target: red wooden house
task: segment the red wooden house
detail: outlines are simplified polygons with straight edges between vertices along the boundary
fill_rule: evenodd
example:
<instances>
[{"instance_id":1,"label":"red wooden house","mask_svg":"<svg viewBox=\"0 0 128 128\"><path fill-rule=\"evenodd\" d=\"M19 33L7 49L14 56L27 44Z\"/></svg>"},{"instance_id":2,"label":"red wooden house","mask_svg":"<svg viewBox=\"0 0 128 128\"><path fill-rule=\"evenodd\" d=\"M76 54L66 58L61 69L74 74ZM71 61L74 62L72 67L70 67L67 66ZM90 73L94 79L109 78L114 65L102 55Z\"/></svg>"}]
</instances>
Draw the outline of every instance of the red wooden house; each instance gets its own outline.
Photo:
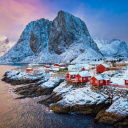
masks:
<instances>
[{"instance_id":1,"label":"red wooden house","mask_svg":"<svg viewBox=\"0 0 128 128\"><path fill-rule=\"evenodd\" d=\"M84 72L80 72L80 73L76 75L76 80L79 82L86 82L90 81L91 76L89 72L83 71Z\"/></svg>"},{"instance_id":2,"label":"red wooden house","mask_svg":"<svg viewBox=\"0 0 128 128\"><path fill-rule=\"evenodd\" d=\"M125 85L128 85L128 78L125 78Z\"/></svg>"},{"instance_id":3,"label":"red wooden house","mask_svg":"<svg viewBox=\"0 0 128 128\"><path fill-rule=\"evenodd\" d=\"M110 67L106 64L101 64L96 67L96 71L97 73L101 73L106 71L106 67Z\"/></svg>"},{"instance_id":4,"label":"red wooden house","mask_svg":"<svg viewBox=\"0 0 128 128\"><path fill-rule=\"evenodd\" d=\"M69 78L69 75L71 74L67 73L66 74L66 78Z\"/></svg>"},{"instance_id":5,"label":"red wooden house","mask_svg":"<svg viewBox=\"0 0 128 128\"><path fill-rule=\"evenodd\" d=\"M104 85L103 78L99 75L95 76L93 76L90 80L90 84L93 85L99 86Z\"/></svg>"},{"instance_id":6,"label":"red wooden house","mask_svg":"<svg viewBox=\"0 0 128 128\"><path fill-rule=\"evenodd\" d=\"M109 85L110 83L110 77L106 74L102 75L102 76L104 80L102 81L104 81L104 85Z\"/></svg>"},{"instance_id":7,"label":"red wooden house","mask_svg":"<svg viewBox=\"0 0 128 128\"><path fill-rule=\"evenodd\" d=\"M80 70L85 71L85 68L84 67Z\"/></svg>"},{"instance_id":8,"label":"red wooden house","mask_svg":"<svg viewBox=\"0 0 128 128\"><path fill-rule=\"evenodd\" d=\"M60 63L59 66L60 67L65 67L66 65L64 63Z\"/></svg>"},{"instance_id":9,"label":"red wooden house","mask_svg":"<svg viewBox=\"0 0 128 128\"><path fill-rule=\"evenodd\" d=\"M26 72L30 72L34 70L31 68L26 68Z\"/></svg>"},{"instance_id":10,"label":"red wooden house","mask_svg":"<svg viewBox=\"0 0 128 128\"><path fill-rule=\"evenodd\" d=\"M106 75L101 75L93 76L90 80L90 84L93 85L99 86L104 85L109 85L110 84L110 80L109 76L105 74Z\"/></svg>"},{"instance_id":11,"label":"red wooden house","mask_svg":"<svg viewBox=\"0 0 128 128\"><path fill-rule=\"evenodd\" d=\"M54 63L54 66L58 66L60 65L56 63L55 65Z\"/></svg>"},{"instance_id":12,"label":"red wooden house","mask_svg":"<svg viewBox=\"0 0 128 128\"><path fill-rule=\"evenodd\" d=\"M77 72L69 72L69 79L75 79L77 74L79 73Z\"/></svg>"},{"instance_id":13,"label":"red wooden house","mask_svg":"<svg viewBox=\"0 0 128 128\"><path fill-rule=\"evenodd\" d=\"M56 64L58 63L54 64L54 67L65 67L65 64L64 63Z\"/></svg>"}]
</instances>

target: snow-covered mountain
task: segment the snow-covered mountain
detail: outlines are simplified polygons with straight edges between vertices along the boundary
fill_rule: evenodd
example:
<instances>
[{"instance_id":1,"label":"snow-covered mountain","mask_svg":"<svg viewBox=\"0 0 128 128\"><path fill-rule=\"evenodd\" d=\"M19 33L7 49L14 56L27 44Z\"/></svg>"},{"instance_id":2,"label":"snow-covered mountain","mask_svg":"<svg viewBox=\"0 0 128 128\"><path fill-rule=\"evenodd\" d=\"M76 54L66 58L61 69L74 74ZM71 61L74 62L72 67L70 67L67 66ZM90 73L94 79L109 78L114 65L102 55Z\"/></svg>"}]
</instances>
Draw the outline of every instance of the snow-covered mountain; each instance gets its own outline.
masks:
<instances>
[{"instance_id":1,"label":"snow-covered mountain","mask_svg":"<svg viewBox=\"0 0 128 128\"><path fill-rule=\"evenodd\" d=\"M124 42L117 39L114 39L110 41L106 39L97 39L93 40L95 41L102 54L106 57L118 57L116 58L123 57L128 57L128 45Z\"/></svg>"},{"instance_id":2,"label":"snow-covered mountain","mask_svg":"<svg viewBox=\"0 0 128 128\"><path fill-rule=\"evenodd\" d=\"M43 19L37 20L38 21L33 21L27 25L20 37L20 38L15 46L10 50L1 58L0 59L0 63L25 63L34 62L38 63L49 62L70 61L74 61L78 58L79 61L89 59L98 59L103 58L103 57L98 48L96 43L95 43L91 37L85 24L81 19L63 11L59 11L57 16L53 21L53 22Z\"/></svg>"},{"instance_id":3,"label":"snow-covered mountain","mask_svg":"<svg viewBox=\"0 0 128 128\"><path fill-rule=\"evenodd\" d=\"M6 36L2 35L0 35L0 57L4 55L8 50L14 46L15 42L9 41L9 40Z\"/></svg>"}]
</instances>

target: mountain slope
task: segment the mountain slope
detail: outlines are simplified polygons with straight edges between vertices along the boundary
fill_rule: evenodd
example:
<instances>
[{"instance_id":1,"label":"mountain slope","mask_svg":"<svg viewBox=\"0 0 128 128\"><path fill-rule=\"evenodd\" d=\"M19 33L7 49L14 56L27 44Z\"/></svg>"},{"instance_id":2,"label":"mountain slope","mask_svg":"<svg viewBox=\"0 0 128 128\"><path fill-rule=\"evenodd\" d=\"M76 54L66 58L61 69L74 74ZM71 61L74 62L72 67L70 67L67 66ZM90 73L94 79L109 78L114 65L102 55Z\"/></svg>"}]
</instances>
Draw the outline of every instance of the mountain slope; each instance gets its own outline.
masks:
<instances>
[{"instance_id":1,"label":"mountain slope","mask_svg":"<svg viewBox=\"0 0 128 128\"><path fill-rule=\"evenodd\" d=\"M36 54L40 53L42 50L48 47L48 43L49 39L51 26L52 22L44 19L40 19L40 20L35 22L35 25L32 31L31 30L30 41L30 46L33 52Z\"/></svg>"},{"instance_id":2,"label":"mountain slope","mask_svg":"<svg viewBox=\"0 0 128 128\"><path fill-rule=\"evenodd\" d=\"M8 50L14 46L15 42L13 42L9 41L9 40L6 36L2 35L0 35L0 57L4 55Z\"/></svg>"},{"instance_id":3,"label":"mountain slope","mask_svg":"<svg viewBox=\"0 0 128 128\"><path fill-rule=\"evenodd\" d=\"M128 45L124 42L117 39L114 39L110 41L105 39L101 39L97 40L98 39L94 40L97 44L97 45L101 51L104 56L109 57L128 57Z\"/></svg>"},{"instance_id":4,"label":"mountain slope","mask_svg":"<svg viewBox=\"0 0 128 128\"><path fill-rule=\"evenodd\" d=\"M26 27L22 33L18 41L15 46L4 55L0 60L1 63L17 63L21 62L21 63L23 62L28 63L34 58L36 53L39 53L41 49L44 45L48 44L48 38L50 33L49 31L50 27L49 27L51 23L50 21L44 19L40 19L40 20L30 22ZM43 35L44 33L44 37Z\"/></svg>"},{"instance_id":5,"label":"mountain slope","mask_svg":"<svg viewBox=\"0 0 128 128\"><path fill-rule=\"evenodd\" d=\"M56 52L54 53L60 54L66 51L66 49L69 49L70 45L74 43L79 43L84 42L86 46L90 46L94 49L98 51L98 49L96 45L93 41L85 24L81 19L70 14L66 12L60 11L59 10L57 17L53 20L51 30L49 42L49 51L52 53Z\"/></svg>"},{"instance_id":6,"label":"mountain slope","mask_svg":"<svg viewBox=\"0 0 128 128\"><path fill-rule=\"evenodd\" d=\"M68 13L63 11L59 11L57 16L53 21L53 22L43 19L38 20L32 22L27 25L16 45L9 51L0 59L0 63L27 63L31 62L38 63L56 62L63 61L70 61L76 59L80 54L84 54L80 58L83 59L92 59L92 55L94 59L95 58L103 58L103 57L98 48L96 43L95 43L91 37L85 24L82 20ZM92 51L91 55L86 53L89 49L88 53ZM97 53L96 56L92 54ZM88 56L84 56L85 53Z\"/></svg>"}]
</instances>

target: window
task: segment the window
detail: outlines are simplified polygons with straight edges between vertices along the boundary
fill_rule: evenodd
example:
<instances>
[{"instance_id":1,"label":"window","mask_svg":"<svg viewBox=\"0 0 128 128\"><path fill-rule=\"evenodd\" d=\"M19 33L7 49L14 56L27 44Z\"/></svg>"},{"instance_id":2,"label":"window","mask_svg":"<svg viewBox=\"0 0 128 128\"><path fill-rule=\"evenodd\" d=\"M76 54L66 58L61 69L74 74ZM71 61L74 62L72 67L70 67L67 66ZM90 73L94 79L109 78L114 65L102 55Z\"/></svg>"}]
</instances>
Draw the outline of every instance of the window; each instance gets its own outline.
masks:
<instances>
[{"instance_id":1,"label":"window","mask_svg":"<svg viewBox=\"0 0 128 128\"><path fill-rule=\"evenodd\" d=\"M84 81L86 78L83 78Z\"/></svg>"},{"instance_id":2,"label":"window","mask_svg":"<svg viewBox=\"0 0 128 128\"><path fill-rule=\"evenodd\" d=\"M88 77L88 80L90 80L90 77Z\"/></svg>"},{"instance_id":3,"label":"window","mask_svg":"<svg viewBox=\"0 0 128 128\"><path fill-rule=\"evenodd\" d=\"M94 81L90 80L91 83Z\"/></svg>"},{"instance_id":4,"label":"window","mask_svg":"<svg viewBox=\"0 0 128 128\"><path fill-rule=\"evenodd\" d=\"M95 80L95 83L97 83L97 80Z\"/></svg>"},{"instance_id":5,"label":"window","mask_svg":"<svg viewBox=\"0 0 128 128\"><path fill-rule=\"evenodd\" d=\"M128 80L126 80L126 83L128 83Z\"/></svg>"},{"instance_id":6,"label":"window","mask_svg":"<svg viewBox=\"0 0 128 128\"><path fill-rule=\"evenodd\" d=\"M102 79L100 82L101 83L103 83Z\"/></svg>"}]
</instances>

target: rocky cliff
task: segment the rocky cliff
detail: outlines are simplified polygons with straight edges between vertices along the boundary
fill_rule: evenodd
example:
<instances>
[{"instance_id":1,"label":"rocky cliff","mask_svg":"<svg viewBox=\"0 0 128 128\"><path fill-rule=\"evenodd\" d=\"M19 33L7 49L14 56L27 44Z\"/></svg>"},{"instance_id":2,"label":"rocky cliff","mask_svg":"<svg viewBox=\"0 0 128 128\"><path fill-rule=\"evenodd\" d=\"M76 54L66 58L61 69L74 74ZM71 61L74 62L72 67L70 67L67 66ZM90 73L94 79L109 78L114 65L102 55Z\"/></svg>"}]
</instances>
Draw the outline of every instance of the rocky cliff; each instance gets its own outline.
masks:
<instances>
[{"instance_id":1,"label":"rocky cliff","mask_svg":"<svg viewBox=\"0 0 128 128\"><path fill-rule=\"evenodd\" d=\"M43 19L37 20L38 21L33 21L27 25L20 37L20 38L15 46L10 50L0 59L0 63L24 63L37 62L35 63L42 62L53 62L66 61L70 61L74 60L78 57L80 58L79 61L80 61L87 58L88 59L96 58L103 58L103 57L98 48L96 43L95 43L91 37L85 24L82 20L68 13L63 11L59 11L57 16L53 21L53 22ZM81 56L79 55L84 54Z\"/></svg>"},{"instance_id":2,"label":"rocky cliff","mask_svg":"<svg viewBox=\"0 0 128 128\"><path fill-rule=\"evenodd\" d=\"M50 20L41 19L37 21L36 21L34 26L31 32L30 37L30 46L33 52L36 54L40 53L42 50L48 47L48 43L49 39L51 26L52 22L48 21Z\"/></svg>"},{"instance_id":3,"label":"rocky cliff","mask_svg":"<svg viewBox=\"0 0 128 128\"><path fill-rule=\"evenodd\" d=\"M81 19L70 14L62 11L60 11L55 19L53 20L51 30L49 41L49 50L51 53L54 52L58 54L60 54L66 51L66 49L69 49L70 45L74 43L74 44L83 42L86 46L92 46L92 48L98 51L97 45L94 42L91 37L87 28L85 24Z\"/></svg>"}]
</instances>

